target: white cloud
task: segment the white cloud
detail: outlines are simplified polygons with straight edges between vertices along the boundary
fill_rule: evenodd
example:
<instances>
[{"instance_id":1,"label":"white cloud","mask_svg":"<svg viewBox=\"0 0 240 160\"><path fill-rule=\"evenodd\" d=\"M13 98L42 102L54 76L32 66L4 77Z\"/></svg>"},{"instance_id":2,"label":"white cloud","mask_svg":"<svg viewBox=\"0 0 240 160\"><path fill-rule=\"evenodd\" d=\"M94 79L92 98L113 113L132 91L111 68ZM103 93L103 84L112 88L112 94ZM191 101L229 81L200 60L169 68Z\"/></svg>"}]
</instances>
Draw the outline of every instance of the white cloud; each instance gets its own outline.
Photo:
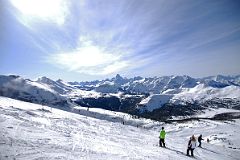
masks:
<instances>
[{"instance_id":1,"label":"white cloud","mask_svg":"<svg viewBox=\"0 0 240 160\"><path fill-rule=\"evenodd\" d=\"M128 65L127 61L123 60L121 55L117 55L113 53L110 53L102 48L93 45L91 41L83 41L82 47L80 47L74 51L72 52L61 53L57 54L53 54L48 57L47 62L56 65L56 66L61 68L66 69L69 71L73 71L81 73L89 74L94 75L106 75L119 72L120 71L128 66Z\"/></svg>"},{"instance_id":2,"label":"white cloud","mask_svg":"<svg viewBox=\"0 0 240 160\"><path fill-rule=\"evenodd\" d=\"M119 72L130 65L128 63L127 61L119 61L121 62L116 62L112 64L105 67L101 73L102 74L104 75L111 74Z\"/></svg>"},{"instance_id":3,"label":"white cloud","mask_svg":"<svg viewBox=\"0 0 240 160\"><path fill-rule=\"evenodd\" d=\"M56 24L60 25L64 24L66 15L67 15L67 7L68 9L67 1L61 0L11 0L12 5L18 10L19 10L21 14L20 17L18 17L21 22L26 25L27 25L35 20L44 20L56 23Z\"/></svg>"}]
</instances>

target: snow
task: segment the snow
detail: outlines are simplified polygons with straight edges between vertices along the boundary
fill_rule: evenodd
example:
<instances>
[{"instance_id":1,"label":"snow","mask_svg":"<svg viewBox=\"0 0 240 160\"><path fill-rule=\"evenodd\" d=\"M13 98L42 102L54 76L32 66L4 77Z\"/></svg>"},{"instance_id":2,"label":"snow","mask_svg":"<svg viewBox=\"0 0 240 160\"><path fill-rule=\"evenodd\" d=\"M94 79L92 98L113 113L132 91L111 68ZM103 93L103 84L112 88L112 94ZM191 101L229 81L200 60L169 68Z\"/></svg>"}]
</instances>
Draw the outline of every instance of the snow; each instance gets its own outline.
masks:
<instances>
[{"instance_id":1,"label":"snow","mask_svg":"<svg viewBox=\"0 0 240 160\"><path fill-rule=\"evenodd\" d=\"M38 103L47 102L49 103L47 104L53 104L57 102L64 102L67 100L66 99L57 93L53 89L46 85L44 85L40 83L32 81L28 79L24 79L18 76L0 76L0 92L1 96L5 96L14 98L23 99Z\"/></svg>"},{"instance_id":2,"label":"snow","mask_svg":"<svg viewBox=\"0 0 240 160\"><path fill-rule=\"evenodd\" d=\"M42 84L35 82L28 82L30 86L36 86L37 87L45 90L53 93L57 93L47 85Z\"/></svg>"},{"instance_id":3,"label":"snow","mask_svg":"<svg viewBox=\"0 0 240 160\"><path fill-rule=\"evenodd\" d=\"M102 94L98 92L94 91L88 91L77 89L78 90L74 90L67 94L68 97L74 98L74 97L78 99L79 98L98 98L102 96Z\"/></svg>"},{"instance_id":4,"label":"snow","mask_svg":"<svg viewBox=\"0 0 240 160\"><path fill-rule=\"evenodd\" d=\"M200 111L205 113L199 113L195 115L195 117L204 118L213 118L216 114L227 113L236 112L240 113L240 112L239 110L223 108L209 108L203 111Z\"/></svg>"},{"instance_id":5,"label":"snow","mask_svg":"<svg viewBox=\"0 0 240 160\"><path fill-rule=\"evenodd\" d=\"M120 159L128 160L130 159L139 160L174 159L185 160L193 158L185 156L188 139L193 134L197 135L202 134L204 139L203 148L195 148L195 158L201 160L235 160L239 159L240 153L240 137L239 139L240 124L239 120L226 122L205 120L180 123L165 124L145 119L133 119L127 114L112 112L100 109L93 109L91 108L89 112L80 107L75 108L74 112L80 108L80 114L72 113L40 105L24 102L3 97L0 97L0 159L6 160L15 159L19 160L42 159L70 159L68 160L83 159L93 160ZM166 141L167 149L158 147L158 141L159 131L163 124L167 133ZM124 125L119 122L115 122L114 119L124 117L126 121L132 121L130 125ZM131 124L142 122L142 125L137 127ZM94 113L103 114L101 118L98 116L94 117ZM210 138L210 143L206 143L206 138Z\"/></svg>"},{"instance_id":6,"label":"snow","mask_svg":"<svg viewBox=\"0 0 240 160\"><path fill-rule=\"evenodd\" d=\"M51 89L57 93L61 94L65 94L70 91L76 89L74 86L72 86L66 82L63 82L65 81L58 79L60 80L55 81L50 79L46 77L42 77L38 78L35 82L37 84L39 84Z\"/></svg>"},{"instance_id":7,"label":"snow","mask_svg":"<svg viewBox=\"0 0 240 160\"><path fill-rule=\"evenodd\" d=\"M118 85L113 83L114 82L109 82L107 81L103 83L97 86L96 85L95 91L103 93L117 93L118 91L119 86Z\"/></svg>"},{"instance_id":8,"label":"snow","mask_svg":"<svg viewBox=\"0 0 240 160\"><path fill-rule=\"evenodd\" d=\"M173 99L178 99L190 101L193 100L206 100L216 98L235 98L240 99L240 87L234 86L228 86L224 88L216 88L205 86L204 84L200 84L194 87L195 88L186 89L179 93L174 95Z\"/></svg>"},{"instance_id":9,"label":"snow","mask_svg":"<svg viewBox=\"0 0 240 160\"><path fill-rule=\"evenodd\" d=\"M164 104L168 102L169 102L169 101L172 97L172 95L166 94L154 94L152 95L151 95L148 97L144 99L140 102L141 105L145 105L147 110L149 111L153 111L155 109L159 108Z\"/></svg>"}]
</instances>

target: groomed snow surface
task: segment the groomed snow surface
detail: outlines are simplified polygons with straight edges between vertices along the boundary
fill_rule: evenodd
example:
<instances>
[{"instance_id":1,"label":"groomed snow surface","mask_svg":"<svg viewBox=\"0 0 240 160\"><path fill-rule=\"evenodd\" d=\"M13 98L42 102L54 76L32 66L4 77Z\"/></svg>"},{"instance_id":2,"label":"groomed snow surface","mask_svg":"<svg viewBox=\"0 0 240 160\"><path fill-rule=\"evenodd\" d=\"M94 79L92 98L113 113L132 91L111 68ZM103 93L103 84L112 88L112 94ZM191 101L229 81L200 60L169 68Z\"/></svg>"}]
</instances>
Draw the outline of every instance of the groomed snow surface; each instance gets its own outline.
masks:
<instances>
[{"instance_id":1,"label":"groomed snow surface","mask_svg":"<svg viewBox=\"0 0 240 160\"><path fill-rule=\"evenodd\" d=\"M131 160L167 160L173 159L184 160L193 158L185 156L189 137L193 134L197 135L202 134L204 139L210 138L210 143L203 142L203 148L195 148L195 159L210 160L237 160L240 156L240 120L230 121L213 121L205 120L180 123L164 124L144 119L132 119L131 116L103 110L98 113L108 115L100 118L99 115L95 118L93 112L85 110L82 108L79 109L79 114L67 112L56 109L52 109L48 107L11 99L10 98L0 97L0 160L11 159L22 160L46 160L60 160L64 159L71 160L78 160L82 159L99 160L118 159ZM167 149L158 147L158 142L159 130L163 125L167 131L166 143ZM116 119L120 119L124 117L125 124L123 125L121 121L116 121Z\"/></svg>"}]
</instances>

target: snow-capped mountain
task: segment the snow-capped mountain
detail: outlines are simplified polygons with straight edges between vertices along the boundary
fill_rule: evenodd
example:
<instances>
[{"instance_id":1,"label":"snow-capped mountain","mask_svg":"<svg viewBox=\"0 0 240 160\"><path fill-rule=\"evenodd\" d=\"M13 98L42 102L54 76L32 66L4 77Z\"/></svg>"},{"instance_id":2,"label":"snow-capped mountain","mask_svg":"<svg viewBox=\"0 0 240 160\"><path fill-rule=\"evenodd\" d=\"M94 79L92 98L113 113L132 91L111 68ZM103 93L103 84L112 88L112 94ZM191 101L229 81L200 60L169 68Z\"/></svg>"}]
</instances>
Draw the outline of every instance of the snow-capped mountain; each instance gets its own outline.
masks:
<instances>
[{"instance_id":1,"label":"snow-capped mountain","mask_svg":"<svg viewBox=\"0 0 240 160\"><path fill-rule=\"evenodd\" d=\"M53 81L46 78L42 78L40 82L40 80L34 81L28 79L24 79L19 76L12 75L8 76L0 76L0 96L3 96L21 100L40 104L47 104L54 107L58 107L64 109L68 109L69 105L67 101L68 99L63 96L60 95L57 89L59 89L52 86L52 84L53 84L57 83ZM63 86L61 89L64 90Z\"/></svg>"},{"instance_id":2,"label":"snow-capped mountain","mask_svg":"<svg viewBox=\"0 0 240 160\"><path fill-rule=\"evenodd\" d=\"M9 76L0 76L0 95L8 97L41 104L45 104L60 108L71 109L70 105L77 104L84 107L94 107L140 115L146 115L145 111L151 119L151 114L158 115L160 117L153 116L154 118L159 120L163 117L168 117L179 115L193 114L197 110L201 110L210 107L240 108L240 76L224 76L220 75L202 78L193 78L189 76L168 76L148 78L137 77L131 78L124 78L119 75L110 79L102 80L98 80L90 82L65 82L61 80L54 81L46 77L42 77L34 81L11 75ZM162 116L163 113L167 115Z\"/></svg>"},{"instance_id":3,"label":"snow-capped mountain","mask_svg":"<svg viewBox=\"0 0 240 160\"><path fill-rule=\"evenodd\" d=\"M46 77L42 77L38 78L36 82L40 83L42 85L50 88L54 91L58 93L63 95L70 91L74 89L74 87L60 79L56 81L50 79Z\"/></svg>"},{"instance_id":4,"label":"snow-capped mountain","mask_svg":"<svg viewBox=\"0 0 240 160\"><path fill-rule=\"evenodd\" d=\"M202 78L193 78L189 76L165 76L161 77L145 78L140 77L128 78L124 78L119 75L117 75L117 76L111 79L101 80L102 81L84 82L70 82L70 84L75 84L75 86L84 87L88 88L89 86L93 89L98 88L102 86L105 86L105 90L107 88L106 84L107 82L110 90L109 92L116 92L116 90L111 91L112 86L116 86L120 90L122 90L134 93L149 93L160 94L165 91L171 89L175 89L173 90L184 88L193 88L199 84L204 84L211 87L216 88L223 88L227 86L240 86L240 76L223 76L221 75Z\"/></svg>"},{"instance_id":5,"label":"snow-capped mountain","mask_svg":"<svg viewBox=\"0 0 240 160\"><path fill-rule=\"evenodd\" d=\"M213 81L218 82L224 84L231 85L240 86L240 75L234 76L230 76L219 75L215 76L211 76L203 78L202 79L202 80L207 81L211 81L215 82Z\"/></svg>"},{"instance_id":6,"label":"snow-capped mountain","mask_svg":"<svg viewBox=\"0 0 240 160\"><path fill-rule=\"evenodd\" d=\"M110 93L115 94L119 92L132 95L143 95L141 102L136 104L137 108L143 111L148 111L150 112L156 109L160 108L166 104L184 105L183 106L191 104L198 105L198 107L207 107L205 103L212 100L216 101L217 98L219 100L230 99L236 103L233 104L240 104L240 95L239 76L220 76L222 75L208 77L204 78L193 78L189 76L168 76L148 78L136 77L138 78L124 78L118 75L114 78L100 81L91 83L91 82L81 83L82 88L91 86L92 90L101 93ZM225 105L225 107L235 107L239 105L233 106L229 105Z\"/></svg>"}]
</instances>

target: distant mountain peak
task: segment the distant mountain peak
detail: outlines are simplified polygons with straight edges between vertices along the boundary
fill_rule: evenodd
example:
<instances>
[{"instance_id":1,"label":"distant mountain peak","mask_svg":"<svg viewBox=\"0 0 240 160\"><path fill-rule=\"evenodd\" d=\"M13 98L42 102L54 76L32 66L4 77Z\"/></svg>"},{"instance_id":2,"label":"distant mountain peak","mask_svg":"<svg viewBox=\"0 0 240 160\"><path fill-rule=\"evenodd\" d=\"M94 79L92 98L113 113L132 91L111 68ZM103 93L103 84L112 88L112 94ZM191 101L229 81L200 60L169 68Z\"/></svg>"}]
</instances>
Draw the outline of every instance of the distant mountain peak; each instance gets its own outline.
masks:
<instances>
[{"instance_id":1,"label":"distant mountain peak","mask_svg":"<svg viewBox=\"0 0 240 160\"><path fill-rule=\"evenodd\" d=\"M45 76L41 76L43 77L39 77L37 80L37 82L43 83L50 84L54 82L55 82L55 81Z\"/></svg>"},{"instance_id":2,"label":"distant mountain peak","mask_svg":"<svg viewBox=\"0 0 240 160\"><path fill-rule=\"evenodd\" d=\"M61 79L59 79L55 82L61 82L59 83L65 82Z\"/></svg>"},{"instance_id":3,"label":"distant mountain peak","mask_svg":"<svg viewBox=\"0 0 240 160\"><path fill-rule=\"evenodd\" d=\"M115 77L115 80L123 80L124 78L119 74L118 73Z\"/></svg>"}]
</instances>

